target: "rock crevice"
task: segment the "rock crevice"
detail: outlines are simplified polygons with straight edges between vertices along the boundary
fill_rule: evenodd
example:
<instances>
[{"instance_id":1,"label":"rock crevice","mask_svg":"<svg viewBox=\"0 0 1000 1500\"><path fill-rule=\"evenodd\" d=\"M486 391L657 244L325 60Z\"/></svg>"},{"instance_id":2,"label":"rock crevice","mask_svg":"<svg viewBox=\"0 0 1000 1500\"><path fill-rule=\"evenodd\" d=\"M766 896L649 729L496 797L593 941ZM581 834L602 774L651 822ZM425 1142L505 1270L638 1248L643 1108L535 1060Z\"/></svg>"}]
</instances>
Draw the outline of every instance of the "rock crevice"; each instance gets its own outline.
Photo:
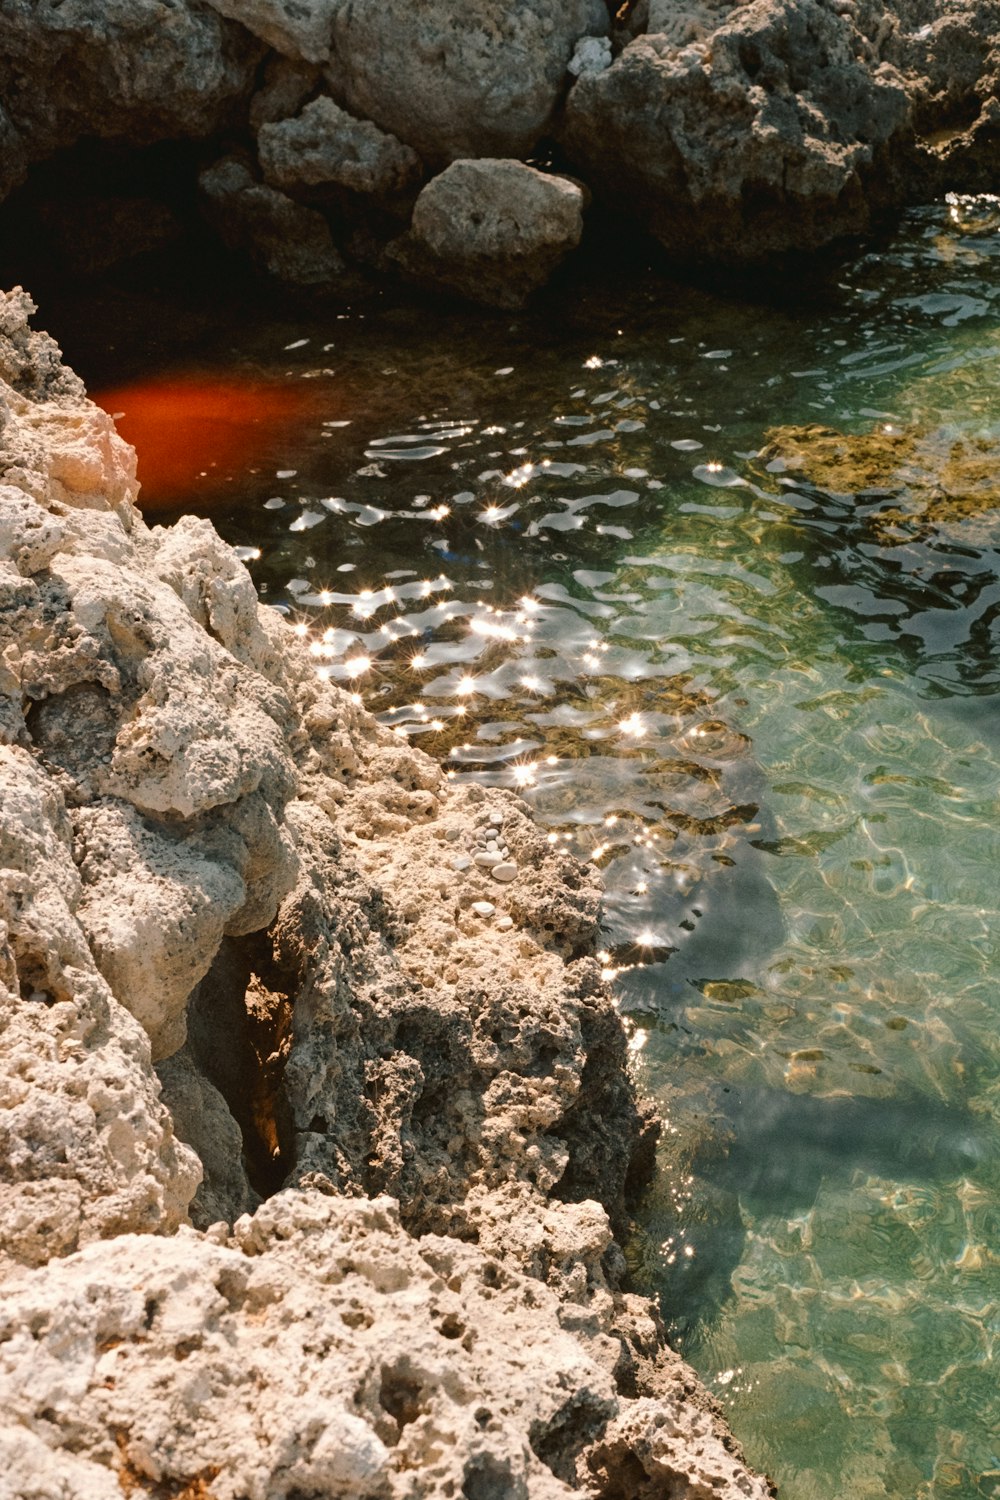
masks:
<instances>
[{"instance_id":1,"label":"rock crevice","mask_svg":"<svg viewBox=\"0 0 1000 1500\"><path fill-rule=\"evenodd\" d=\"M515 796L457 785L323 680L282 618L259 604L247 573L205 520L149 530L135 509L135 458L44 336L29 331L30 300L19 290L0 298L0 1251L0 1493L20 1500L178 1494L218 1500L319 1496L413 1497L698 1494L765 1498L696 1379L666 1347L654 1307L623 1289L624 1258L612 1235L627 1223L627 1192L648 1165L655 1126L628 1079L624 1033L594 957L599 892L592 875L548 846ZM497 883L485 868L456 872L455 848L476 848L496 833L514 873L495 921Z\"/></svg>"}]
</instances>

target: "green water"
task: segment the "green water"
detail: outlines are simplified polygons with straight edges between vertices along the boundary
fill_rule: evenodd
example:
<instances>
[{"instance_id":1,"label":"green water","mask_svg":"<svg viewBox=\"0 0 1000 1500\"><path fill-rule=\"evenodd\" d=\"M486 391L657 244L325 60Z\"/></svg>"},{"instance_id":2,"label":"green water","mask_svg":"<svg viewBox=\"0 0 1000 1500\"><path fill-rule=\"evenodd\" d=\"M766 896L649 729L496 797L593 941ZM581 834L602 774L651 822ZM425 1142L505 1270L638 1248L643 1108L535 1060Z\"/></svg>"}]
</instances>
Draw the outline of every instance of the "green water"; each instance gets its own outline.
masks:
<instances>
[{"instance_id":1,"label":"green water","mask_svg":"<svg viewBox=\"0 0 1000 1500\"><path fill-rule=\"evenodd\" d=\"M928 433L943 453L957 440L1000 444L1000 204L985 200L913 213L892 241L843 268L828 285L760 304L649 282L636 288L567 289L541 313L512 322L459 314L438 321L389 308L341 318L258 318L218 333L203 362L309 384L310 419L222 482L237 500L212 514L244 552L267 600L288 613L311 643L319 671L349 686L389 723L466 779L520 787L553 837L601 865L607 882L606 965L616 976L641 1081L659 1099L666 1122L659 1175L629 1255L638 1284L658 1291L677 1343L719 1397L752 1462L775 1477L786 1500L1000 1496L1000 1408L994 1359L1000 1327L1000 724L997 717L1000 511L961 513L898 494L827 494L753 458L774 425L823 422L850 434L883 427ZM184 504L212 498L196 477Z\"/></svg>"}]
</instances>

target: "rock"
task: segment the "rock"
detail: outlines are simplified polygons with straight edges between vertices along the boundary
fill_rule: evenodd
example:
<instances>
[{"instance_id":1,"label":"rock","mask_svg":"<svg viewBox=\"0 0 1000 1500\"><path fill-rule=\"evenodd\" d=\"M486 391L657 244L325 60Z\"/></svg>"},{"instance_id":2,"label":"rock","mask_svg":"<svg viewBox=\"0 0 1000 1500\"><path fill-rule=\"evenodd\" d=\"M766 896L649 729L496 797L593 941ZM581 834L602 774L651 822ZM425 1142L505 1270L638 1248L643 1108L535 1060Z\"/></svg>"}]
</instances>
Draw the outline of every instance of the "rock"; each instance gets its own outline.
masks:
<instances>
[{"instance_id":1,"label":"rock","mask_svg":"<svg viewBox=\"0 0 1000 1500\"><path fill-rule=\"evenodd\" d=\"M240 1221L227 1245L187 1236L158 1241L132 1236L88 1250L8 1285L0 1318L0 1386L7 1492L33 1495L51 1452L80 1495L106 1497L134 1489L211 1494L217 1500L290 1500L297 1495L404 1497L458 1495L558 1500L587 1483L589 1454L611 1418L611 1435L598 1450L606 1467L627 1465L629 1448L616 1419L621 1404L601 1340L563 1331L559 1300L538 1282L504 1268L475 1246L431 1236L415 1242L402 1230L392 1200L359 1201L284 1193ZM750 1482L721 1444L717 1422L688 1406L679 1386L671 1400L640 1402L631 1423L650 1473L684 1482L692 1472L714 1486L684 1491L731 1500L764 1500L766 1486ZM688 1435L696 1441L686 1472L681 1462Z\"/></svg>"},{"instance_id":2,"label":"rock","mask_svg":"<svg viewBox=\"0 0 1000 1500\"><path fill-rule=\"evenodd\" d=\"M517 877L518 867L513 861L500 861L491 868L491 874L494 879L502 883L509 883Z\"/></svg>"},{"instance_id":3,"label":"rock","mask_svg":"<svg viewBox=\"0 0 1000 1500\"><path fill-rule=\"evenodd\" d=\"M445 0L351 0L339 8L334 23L334 53L329 75L332 90L354 114L369 118L414 148L429 163L466 157L526 156L549 126L565 88L568 64L581 37L608 33L608 14L602 0L531 0L467 0L459 13Z\"/></svg>"},{"instance_id":4,"label":"rock","mask_svg":"<svg viewBox=\"0 0 1000 1500\"><path fill-rule=\"evenodd\" d=\"M221 14L237 22L284 56L317 65L329 59L333 19L345 0L208 0L209 4Z\"/></svg>"},{"instance_id":5,"label":"rock","mask_svg":"<svg viewBox=\"0 0 1000 1500\"><path fill-rule=\"evenodd\" d=\"M306 106L297 117L262 126L258 134L258 155L267 182L283 190L327 184L370 195L386 196L403 191L421 178L421 163L415 152L368 121L356 120L327 97L321 97Z\"/></svg>"},{"instance_id":6,"label":"rock","mask_svg":"<svg viewBox=\"0 0 1000 1500\"><path fill-rule=\"evenodd\" d=\"M861 38L849 20L813 0L755 0L736 9L706 44L676 51L666 36L641 36L604 72L580 77L567 102L563 140L571 158L605 202L635 214L676 256L742 261L793 249L814 249L833 238L867 228L873 207L890 199L895 189L885 169L892 152L903 149L912 127L912 110L901 75L889 64L868 65Z\"/></svg>"},{"instance_id":7,"label":"rock","mask_svg":"<svg viewBox=\"0 0 1000 1500\"><path fill-rule=\"evenodd\" d=\"M511 309L522 306L532 292L544 284L561 260L579 243L582 234L584 195L578 184L562 177L545 174L514 160L485 160L456 161L424 188L417 199L409 234L389 247L392 259L417 279L448 288L476 301Z\"/></svg>"},{"instance_id":8,"label":"rock","mask_svg":"<svg viewBox=\"0 0 1000 1500\"><path fill-rule=\"evenodd\" d=\"M199 181L206 217L231 249L247 252L259 269L281 281L301 286L323 286L339 280L345 271L344 263L333 243L328 224L321 213L294 200L266 184L258 183L245 165L232 157L223 159L201 174Z\"/></svg>"},{"instance_id":9,"label":"rock","mask_svg":"<svg viewBox=\"0 0 1000 1500\"><path fill-rule=\"evenodd\" d=\"M249 96L262 49L255 39L196 0L174 0L166 9L160 0L117 0L113 5L74 0L61 4L39 4L32 0L5 0L0 9L0 140L7 138L0 175L0 197L22 180L26 166L85 136L144 144L154 141L208 137L228 124Z\"/></svg>"},{"instance_id":10,"label":"rock","mask_svg":"<svg viewBox=\"0 0 1000 1500\"><path fill-rule=\"evenodd\" d=\"M595 958L600 891L593 874L552 848L514 796L490 793L520 875L507 894L517 941L453 899L454 839L471 848L488 809L481 787L457 785L326 681L281 616L260 606L246 571L203 519L150 531L135 508L135 460L45 338L28 330L29 299L17 292L0 300L0 933L0 1436L5 1492L54 1500L142 1491L242 1500L304 1496L510 1495L545 1500L594 1488L594 1475L640 1475L698 1494L710 1475L722 1500L763 1500L767 1488L739 1465L719 1422L690 1400L698 1381L666 1348L652 1305L621 1290L625 1264L612 1230L627 1223L626 1184L646 1171L656 1128L630 1082L624 1030Z\"/></svg>"}]
</instances>

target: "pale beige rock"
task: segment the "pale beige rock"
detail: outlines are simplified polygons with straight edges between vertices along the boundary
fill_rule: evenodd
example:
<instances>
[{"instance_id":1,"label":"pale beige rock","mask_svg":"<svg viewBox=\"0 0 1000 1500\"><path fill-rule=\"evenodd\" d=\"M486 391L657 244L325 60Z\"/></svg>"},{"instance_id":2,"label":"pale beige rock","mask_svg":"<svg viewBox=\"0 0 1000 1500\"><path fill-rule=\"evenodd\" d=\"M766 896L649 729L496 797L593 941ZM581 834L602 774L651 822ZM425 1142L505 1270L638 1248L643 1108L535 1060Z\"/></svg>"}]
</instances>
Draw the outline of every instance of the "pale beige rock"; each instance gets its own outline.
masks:
<instances>
[{"instance_id":1,"label":"pale beige rock","mask_svg":"<svg viewBox=\"0 0 1000 1500\"><path fill-rule=\"evenodd\" d=\"M549 278L556 266L578 245L582 234L584 194L579 184L562 177L543 173L516 160L477 159L455 161L421 191L416 203L408 235L390 247L390 253L409 273L474 299L504 307L518 307Z\"/></svg>"},{"instance_id":2,"label":"pale beige rock","mask_svg":"<svg viewBox=\"0 0 1000 1500\"><path fill-rule=\"evenodd\" d=\"M324 95L305 106L298 116L262 126L257 137L259 160L267 182L284 191L325 184L346 188L359 193L383 196L402 191L420 179L421 162L413 150L368 121L357 120Z\"/></svg>"},{"instance_id":3,"label":"pale beige rock","mask_svg":"<svg viewBox=\"0 0 1000 1500\"><path fill-rule=\"evenodd\" d=\"M472 156L526 156L548 126L565 89L568 64L581 37L608 33L608 14L602 0L534 0L531 5L504 0L469 0L458 9L446 0L352 0L338 9L334 24L334 55L329 77L332 90L354 114L367 117L414 148L429 162Z\"/></svg>"}]
</instances>

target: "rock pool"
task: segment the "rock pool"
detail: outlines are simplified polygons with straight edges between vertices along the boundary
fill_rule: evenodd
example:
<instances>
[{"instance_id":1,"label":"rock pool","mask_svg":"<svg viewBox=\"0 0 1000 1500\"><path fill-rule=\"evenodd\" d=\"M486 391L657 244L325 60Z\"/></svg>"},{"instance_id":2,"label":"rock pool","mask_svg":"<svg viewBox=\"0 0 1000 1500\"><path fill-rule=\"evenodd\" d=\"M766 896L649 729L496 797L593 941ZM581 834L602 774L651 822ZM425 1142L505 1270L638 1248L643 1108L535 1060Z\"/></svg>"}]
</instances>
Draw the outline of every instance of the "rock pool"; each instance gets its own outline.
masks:
<instances>
[{"instance_id":1,"label":"rock pool","mask_svg":"<svg viewBox=\"0 0 1000 1500\"><path fill-rule=\"evenodd\" d=\"M617 977L639 1073L666 1117L660 1173L629 1248L636 1282L659 1293L677 1345L716 1392L752 1462L776 1478L785 1500L1000 1496L1000 1414L994 1357L1000 1330L1000 718L1000 201L957 200L910 214L895 235L817 284L758 301L648 279L633 286L568 285L517 319L373 306L355 314L254 315L226 307L203 322L197 377L298 394L284 422L250 419L222 462L152 486L158 508L204 509L245 557L264 596L310 637L318 671L348 685L387 723L468 779L520 788L551 836L602 867L607 884L606 965ZM113 371L123 332L110 317L92 337L91 370ZM128 386L113 393L128 436Z\"/></svg>"}]
</instances>

